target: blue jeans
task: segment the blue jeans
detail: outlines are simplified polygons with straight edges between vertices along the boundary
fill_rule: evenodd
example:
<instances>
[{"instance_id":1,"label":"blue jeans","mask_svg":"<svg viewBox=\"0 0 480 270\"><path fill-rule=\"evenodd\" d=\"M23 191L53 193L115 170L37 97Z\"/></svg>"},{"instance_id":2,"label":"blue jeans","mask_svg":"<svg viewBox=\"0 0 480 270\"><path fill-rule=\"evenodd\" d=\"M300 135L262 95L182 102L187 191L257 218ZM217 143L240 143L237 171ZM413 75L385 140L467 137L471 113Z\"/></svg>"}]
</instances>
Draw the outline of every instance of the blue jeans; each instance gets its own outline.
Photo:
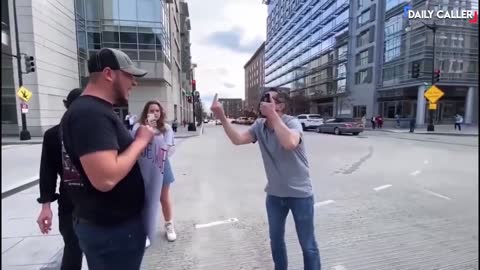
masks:
<instances>
[{"instance_id":1,"label":"blue jeans","mask_svg":"<svg viewBox=\"0 0 480 270\"><path fill-rule=\"evenodd\" d=\"M304 266L304 270L320 270L321 266L319 250L315 239L314 230L314 200L313 196L305 198L297 198L287 197L285 198L267 195L266 204L269 227L269 233L273 260L275 265L275 270L288 270L288 265L287 252L284 238L285 232L285 225L287 216L290 210L292 211L298 238L303 252Z\"/></svg>"},{"instance_id":2,"label":"blue jeans","mask_svg":"<svg viewBox=\"0 0 480 270\"><path fill-rule=\"evenodd\" d=\"M74 228L79 240L80 246L86 257L89 270L139 270L140 268L144 253L146 240L146 234L140 215L139 217L126 222L120 225L105 227L82 221L74 217Z\"/></svg>"}]
</instances>

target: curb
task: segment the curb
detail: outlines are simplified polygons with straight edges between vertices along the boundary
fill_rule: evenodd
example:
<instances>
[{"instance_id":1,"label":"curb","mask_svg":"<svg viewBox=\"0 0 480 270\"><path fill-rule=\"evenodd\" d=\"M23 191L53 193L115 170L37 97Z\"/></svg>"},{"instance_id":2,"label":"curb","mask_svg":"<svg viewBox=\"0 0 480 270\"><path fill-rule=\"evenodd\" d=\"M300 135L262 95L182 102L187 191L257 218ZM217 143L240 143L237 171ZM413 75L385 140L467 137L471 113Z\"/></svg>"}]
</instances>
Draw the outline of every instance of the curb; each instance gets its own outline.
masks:
<instances>
[{"instance_id":1,"label":"curb","mask_svg":"<svg viewBox=\"0 0 480 270\"><path fill-rule=\"evenodd\" d=\"M415 132L412 134L425 135L431 135L450 136L455 136L474 137L478 137L478 134L453 133L437 132L430 132L422 131L420 132ZM403 132L399 132L387 130L382 130L374 129L376 130L369 129L364 130L367 131L373 131L389 133L402 134L411 134L411 133L407 131Z\"/></svg>"},{"instance_id":2,"label":"curb","mask_svg":"<svg viewBox=\"0 0 480 270\"><path fill-rule=\"evenodd\" d=\"M34 177L36 178L26 180L26 181L18 186L11 188L7 189L6 191L2 191L2 196L1 198L2 200L8 197L25 190L39 184L39 179L38 177Z\"/></svg>"}]
</instances>

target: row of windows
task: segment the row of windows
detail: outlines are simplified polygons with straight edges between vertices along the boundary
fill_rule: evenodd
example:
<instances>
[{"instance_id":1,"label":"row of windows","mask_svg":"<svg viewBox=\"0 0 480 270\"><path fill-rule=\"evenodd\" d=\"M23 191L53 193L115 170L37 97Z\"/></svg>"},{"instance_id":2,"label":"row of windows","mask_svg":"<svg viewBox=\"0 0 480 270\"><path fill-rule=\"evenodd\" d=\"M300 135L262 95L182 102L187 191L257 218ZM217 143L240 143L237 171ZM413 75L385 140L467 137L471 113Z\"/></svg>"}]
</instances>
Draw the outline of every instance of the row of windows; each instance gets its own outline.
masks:
<instances>
[{"instance_id":1,"label":"row of windows","mask_svg":"<svg viewBox=\"0 0 480 270\"><path fill-rule=\"evenodd\" d=\"M341 16L327 24L323 28L318 30L312 34L309 38L300 43L300 45L293 47L288 51L286 51L275 60L273 59L267 60L265 63L266 73L267 75L271 73L276 69L285 66L286 63L291 62L296 60L291 58L296 55L295 59L302 58L302 57L306 59L304 55L308 54L310 49L312 55L320 51L324 48L330 47L335 41L335 36L326 39L319 43L318 41L332 31L332 29L342 25L346 25L348 22L348 18ZM338 33L336 36L340 36L340 35L348 30L346 27L342 29L337 29ZM297 55L302 51L304 50L307 49L302 55ZM345 16L347 16L348 12L344 12ZM312 47L314 43L318 43L317 45ZM306 48L310 48L309 50Z\"/></svg>"},{"instance_id":2,"label":"row of windows","mask_svg":"<svg viewBox=\"0 0 480 270\"><path fill-rule=\"evenodd\" d=\"M332 14L340 9L343 5L344 0L329 5L321 14L314 17L312 17L314 13L318 12L320 7L330 0L326 0L311 7L306 15L302 15L302 19L291 29L281 35L277 35L271 38L267 38L266 52L265 57L267 62L272 57L284 54L284 51L287 51L300 39L311 33L313 28L321 24L325 24L327 20L333 19ZM270 28L267 24L267 32L271 31ZM348 11L346 16L342 14L341 16L348 17ZM294 35L292 34L298 32L301 32ZM300 27L303 30L299 31ZM291 25L294 22L290 22Z\"/></svg>"}]
</instances>

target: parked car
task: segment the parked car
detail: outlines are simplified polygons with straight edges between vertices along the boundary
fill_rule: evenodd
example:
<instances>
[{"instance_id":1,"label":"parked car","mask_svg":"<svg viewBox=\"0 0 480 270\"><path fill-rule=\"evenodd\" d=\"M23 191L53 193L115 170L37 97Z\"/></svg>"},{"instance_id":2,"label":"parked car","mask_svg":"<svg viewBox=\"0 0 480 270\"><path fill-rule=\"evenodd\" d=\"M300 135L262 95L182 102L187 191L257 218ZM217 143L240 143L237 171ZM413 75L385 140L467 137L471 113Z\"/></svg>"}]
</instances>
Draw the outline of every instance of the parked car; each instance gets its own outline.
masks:
<instances>
[{"instance_id":1,"label":"parked car","mask_svg":"<svg viewBox=\"0 0 480 270\"><path fill-rule=\"evenodd\" d=\"M334 118L328 120L317 128L317 133L333 133L337 135L348 133L355 135L357 135L365 130L361 122L359 122L351 118Z\"/></svg>"},{"instance_id":2,"label":"parked car","mask_svg":"<svg viewBox=\"0 0 480 270\"><path fill-rule=\"evenodd\" d=\"M252 117L250 117L246 120L246 124L248 125L252 125L255 121L256 120Z\"/></svg>"},{"instance_id":3,"label":"parked car","mask_svg":"<svg viewBox=\"0 0 480 270\"><path fill-rule=\"evenodd\" d=\"M301 114L297 116L302 126L303 130L314 129L318 128L319 126L323 124L323 118L318 114Z\"/></svg>"},{"instance_id":4,"label":"parked car","mask_svg":"<svg viewBox=\"0 0 480 270\"><path fill-rule=\"evenodd\" d=\"M209 123L209 119L204 119L203 122L205 123Z\"/></svg>"},{"instance_id":5,"label":"parked car","mask_svg":"<svg viewBox=\"0 0 480 270\"><path fill-rule=\"evenodd\" d=\"M221 121L217 119L216 121L215 119L215 125L222 125Z\"/></svg>"}]
</instances>

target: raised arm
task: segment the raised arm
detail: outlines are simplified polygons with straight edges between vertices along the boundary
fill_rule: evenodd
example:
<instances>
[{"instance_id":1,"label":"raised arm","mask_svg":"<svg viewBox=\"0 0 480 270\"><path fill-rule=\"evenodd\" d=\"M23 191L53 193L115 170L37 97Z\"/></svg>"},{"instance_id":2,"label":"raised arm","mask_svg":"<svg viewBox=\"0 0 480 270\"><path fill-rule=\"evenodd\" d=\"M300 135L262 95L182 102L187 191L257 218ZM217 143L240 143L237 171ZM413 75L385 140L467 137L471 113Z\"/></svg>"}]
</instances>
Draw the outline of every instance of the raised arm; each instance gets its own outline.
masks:
<instances>
[{"instance_id":1,"label":"raised arm","mask_svg":"<svg viewBox=\"0 0 480 270\"><path fill-rule=\"evenodd\" d=\"M222 106L217 99L218 95L216 93L214 99L212 103L211 110L214 113L215 117L221 121L223 128L228 137L234 145L241 145L255 142L255 139L249 131L240 132L234 128L234 127L227 119Z\"/></svg>"}]
</instances>

